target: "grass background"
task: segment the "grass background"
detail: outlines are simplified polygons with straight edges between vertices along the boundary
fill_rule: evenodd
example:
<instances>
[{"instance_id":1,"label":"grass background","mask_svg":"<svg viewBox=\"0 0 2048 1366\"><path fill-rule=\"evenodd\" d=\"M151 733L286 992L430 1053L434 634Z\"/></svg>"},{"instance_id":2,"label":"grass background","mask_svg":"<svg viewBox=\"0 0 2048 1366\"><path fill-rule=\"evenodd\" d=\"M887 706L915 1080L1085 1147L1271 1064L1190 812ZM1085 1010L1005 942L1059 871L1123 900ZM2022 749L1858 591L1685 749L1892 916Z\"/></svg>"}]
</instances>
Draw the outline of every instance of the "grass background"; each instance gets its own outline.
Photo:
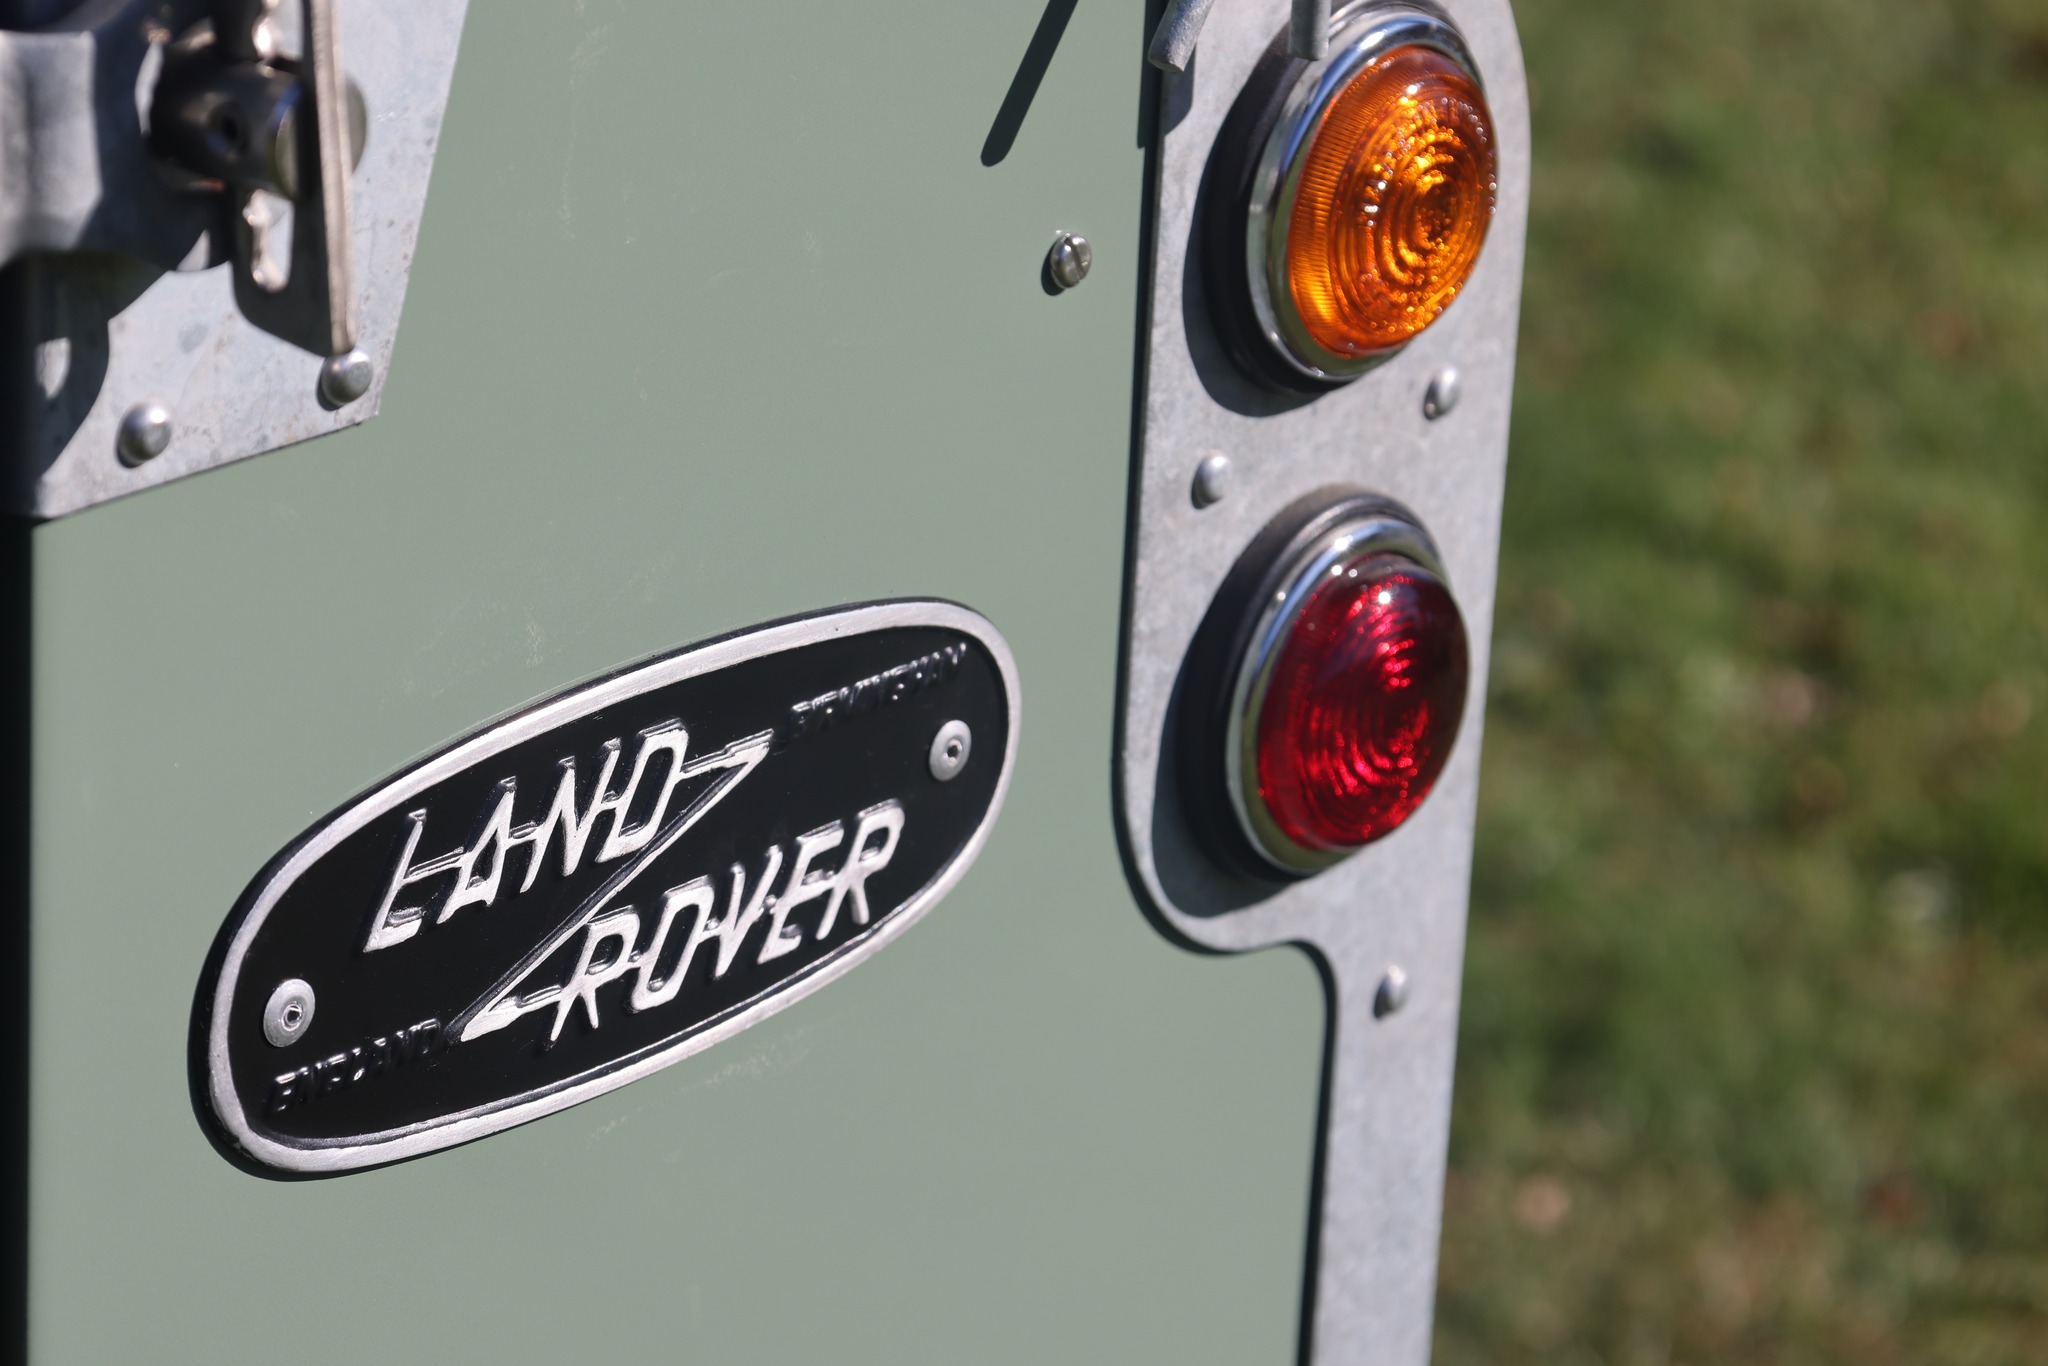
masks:
<instances>
[{"instance_id":1,"label":"grass background","mask_svg":"<svg viewBox=\"0 0 2048 1366\"><path fill-rule=\"evenodd\" d=\"M1518 0L1534 95L1536 179L1441 1278L1437 1360L1444 1363L2048 1362L2048 462L2048 0Z\"/></svg>"}]
</instances>

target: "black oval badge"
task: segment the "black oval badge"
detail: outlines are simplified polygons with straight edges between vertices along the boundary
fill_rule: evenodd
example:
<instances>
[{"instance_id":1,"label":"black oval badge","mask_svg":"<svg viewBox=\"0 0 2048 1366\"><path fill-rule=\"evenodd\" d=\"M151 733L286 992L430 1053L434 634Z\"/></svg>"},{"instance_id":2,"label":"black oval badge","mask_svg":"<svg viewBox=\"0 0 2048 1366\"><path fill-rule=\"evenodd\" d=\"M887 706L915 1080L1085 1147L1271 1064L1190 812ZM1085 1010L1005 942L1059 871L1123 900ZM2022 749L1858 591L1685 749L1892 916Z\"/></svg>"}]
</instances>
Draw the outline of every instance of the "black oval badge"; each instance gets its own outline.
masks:
<instances>
[{"instance_id":1,"label":"black oval badge","mask_svg":"<svg viewBox=\"0 0 2048 1366\"><path fill-rule=\"evenodd\" d=\"M485 728L375 788L306 832L254 879L224 927L199 990L195 1068L225 1139L256 1165L298 1173L329 1173L394 1161L490 1134L622 1086L738 1032L843 973L905 929L957 882L985 842L1008 784L1017 742L1018 698L1014 663L1002 636L980 615L947 602L913 601L848 608L756 629L662 657L573 690Z\"/></svg>"}]
</instances>

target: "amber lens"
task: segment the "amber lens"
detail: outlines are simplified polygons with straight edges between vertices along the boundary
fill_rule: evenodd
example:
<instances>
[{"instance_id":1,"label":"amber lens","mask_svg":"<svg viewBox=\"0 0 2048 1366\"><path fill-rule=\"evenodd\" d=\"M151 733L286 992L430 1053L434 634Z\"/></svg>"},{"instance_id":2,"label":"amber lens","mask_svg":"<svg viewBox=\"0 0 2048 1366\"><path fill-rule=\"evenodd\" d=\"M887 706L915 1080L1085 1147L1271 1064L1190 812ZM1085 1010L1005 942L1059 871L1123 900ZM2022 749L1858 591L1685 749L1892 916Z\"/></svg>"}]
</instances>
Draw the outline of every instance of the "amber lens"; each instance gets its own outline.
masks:
<instances>
[{"instance_id":1,"label":"amber lens","mask_svg":"<svg viewBox=\"0 0 2048 1366\"><path fill-rule=\"evenodd\" d=\"M1311 337L1329 352L1357 358L1400 345L1431 323L1457 295L1476 264L1495 206L1496 156L1488 112L1478 84L1452 59L1431 47L1394 47L1367 65L1330 101L1308 145L1289 224L1286 251L1288 281L1297 312Z\"/></svg>"}]
</instances>

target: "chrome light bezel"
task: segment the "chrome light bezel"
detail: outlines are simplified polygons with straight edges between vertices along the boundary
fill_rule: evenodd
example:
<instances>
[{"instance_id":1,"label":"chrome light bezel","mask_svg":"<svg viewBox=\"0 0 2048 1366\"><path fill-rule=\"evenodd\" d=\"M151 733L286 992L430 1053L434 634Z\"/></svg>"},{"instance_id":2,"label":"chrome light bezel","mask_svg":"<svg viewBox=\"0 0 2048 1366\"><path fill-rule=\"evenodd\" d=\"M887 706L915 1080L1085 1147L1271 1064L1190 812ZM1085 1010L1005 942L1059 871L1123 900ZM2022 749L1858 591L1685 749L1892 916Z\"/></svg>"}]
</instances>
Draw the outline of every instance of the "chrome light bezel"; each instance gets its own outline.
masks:
<instances>
[{"instance_id":1,"label":"chrome light bezel","mask_svg":"<svg viewBox=\"0 0 2048 1366\"><path fill-rule=\"evenodd\" d=\"M1246 211L1245 266L1255 324L1274 353L1299 376L1323 384L1348 382L1402 351L1406 342L1358 357L1330 351L1313 338L1295 306L1286 271L1288 233L1309 145L1329 105L1363 68L1388 51L1405 46L1426 46L1451 59L1486 94L1476 63L1460 34L1440 12L1421 4L1360 0L1333 15L1328 55L1301 67L1262 148L1252 179Z\"/></svg>"},{"instance_id":2,"label":"chrome light bezel","mask_svg":"<svg viewBox=\"0 0 2048 1366\"><path fill-rule=\"evenodd\" d=\"M1224 764L1228 797L1239 827L1254 851L1281 873L1293 877L1310 876L1348 858L1355 850L1319 850L1301 845L1282 832L1257 787L1258 719L1264 708L1279 657L1311 593L1334 567L1365 555L1390 554L1408 559L1449 587L1449 580L1434 542L1420 526L1383 505L1364 507L1325 528L1292 549L1265 599L1236 667L1227 711Z\"/></svg>"}]
</instances>

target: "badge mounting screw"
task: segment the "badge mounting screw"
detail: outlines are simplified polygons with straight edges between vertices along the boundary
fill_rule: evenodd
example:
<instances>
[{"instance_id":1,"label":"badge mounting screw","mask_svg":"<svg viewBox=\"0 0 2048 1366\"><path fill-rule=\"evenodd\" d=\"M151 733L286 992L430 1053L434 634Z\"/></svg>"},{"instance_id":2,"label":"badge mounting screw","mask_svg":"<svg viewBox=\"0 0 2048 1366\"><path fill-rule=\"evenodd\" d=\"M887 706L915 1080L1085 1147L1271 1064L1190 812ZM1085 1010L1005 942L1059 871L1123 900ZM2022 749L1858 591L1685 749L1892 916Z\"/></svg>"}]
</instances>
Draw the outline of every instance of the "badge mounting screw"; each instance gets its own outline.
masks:
<instances>
[{"instance_id":1,"label":"badge mounting screw","mask_svg":"<svg viewBox=\"0 0 2048 1366\"><path fill-rule=\"evenodd\" d=\"M971 754L972 738L970 729L963 721L951 720L940 728L931 745L928 756L928 766L933 777L940 782L949 782L963 771Z\"/></svg>"},{"instance_id":2,"label":"badge mounting screw","mask_svg":"<svg viewBox=\"0 0 2048 1366\"><path fill-rule=\"evenodd\" d=\"M304 1036L313 1018L315 1003L314 992L307 982L295 978L279 983L266 1004L263 1016L263 1032L267 1041L275 1047L286 1047Z\"/></svg>"}]
</instances>

